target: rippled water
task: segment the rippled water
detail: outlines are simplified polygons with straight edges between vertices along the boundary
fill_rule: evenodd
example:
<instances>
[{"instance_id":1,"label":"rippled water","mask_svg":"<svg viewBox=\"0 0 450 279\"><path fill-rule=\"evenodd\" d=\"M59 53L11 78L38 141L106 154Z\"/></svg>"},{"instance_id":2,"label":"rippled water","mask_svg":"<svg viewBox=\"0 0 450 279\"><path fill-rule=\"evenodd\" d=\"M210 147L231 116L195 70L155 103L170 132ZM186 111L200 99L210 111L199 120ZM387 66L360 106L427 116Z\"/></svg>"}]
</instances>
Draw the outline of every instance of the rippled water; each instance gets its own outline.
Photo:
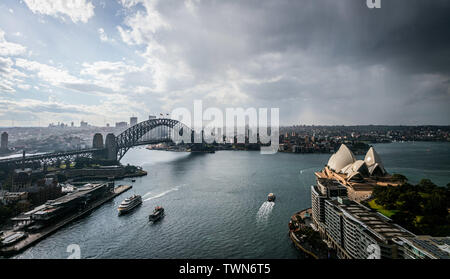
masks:
<instances>
[{"instance_id":1,"label":"rippled water","mask_svg":"<svg viewBox=\"0 0 450 279\"><path fill-rule=\"evenodd\" d=\"M152 151L141 148L135 148L127 153L122 163L141 165L148 172L147 176L139 178L133 183L128 179L116 182L116 184L132 184L132 189L95 210L91 214L68 225L21 254L18 258L67 258L66 247L71 244L80 244L82 258L295 258L299 255L289 240L287 224L291 215L299 210L310 206L310 186L314 181L314 171L322 169L330 156L326 154L289 154L261 155L257 152L243 152L223 151L212 154L198 154ZM395 143L375 146L389 172L401 172L414 181L426 176L439 184L446 185L450 180L450 143ZM116 208L122 200L135 193L142 195L144 202L131 213L118 217ZM167 215L155 224L148 222L148 216L156 205L163 205ZM275 203L266 202L267 194L274 192L277 198Z\"/></svg>"}]
</instances>

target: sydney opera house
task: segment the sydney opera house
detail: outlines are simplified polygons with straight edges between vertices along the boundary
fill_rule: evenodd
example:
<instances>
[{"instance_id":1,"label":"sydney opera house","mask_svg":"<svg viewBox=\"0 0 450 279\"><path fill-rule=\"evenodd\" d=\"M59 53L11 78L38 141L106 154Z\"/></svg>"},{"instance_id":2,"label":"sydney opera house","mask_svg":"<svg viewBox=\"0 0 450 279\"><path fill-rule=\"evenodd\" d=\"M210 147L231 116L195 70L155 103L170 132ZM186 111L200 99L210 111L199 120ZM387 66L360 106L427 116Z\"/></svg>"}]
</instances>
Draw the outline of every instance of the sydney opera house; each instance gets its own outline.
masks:
<instances>
[{"instance_id":1,"label":"sydney opera house","mask_svg":"<svg viewBox=\"0 0 450 279\"><path fill-rule=\"evenodd\" d=\"M342 144L337 152L331 156L327 164L323 170L315 173L316 177L319 179L329 179L338 181L347 188L349 198L359 201L369 197L372 191L375 186L385 186L389 185L396 186L401 182L395 180L386 171L380 157L373 147L369 149L363 160L358 160L350 149L344 144Z\"/></svg>"}]
</instances>

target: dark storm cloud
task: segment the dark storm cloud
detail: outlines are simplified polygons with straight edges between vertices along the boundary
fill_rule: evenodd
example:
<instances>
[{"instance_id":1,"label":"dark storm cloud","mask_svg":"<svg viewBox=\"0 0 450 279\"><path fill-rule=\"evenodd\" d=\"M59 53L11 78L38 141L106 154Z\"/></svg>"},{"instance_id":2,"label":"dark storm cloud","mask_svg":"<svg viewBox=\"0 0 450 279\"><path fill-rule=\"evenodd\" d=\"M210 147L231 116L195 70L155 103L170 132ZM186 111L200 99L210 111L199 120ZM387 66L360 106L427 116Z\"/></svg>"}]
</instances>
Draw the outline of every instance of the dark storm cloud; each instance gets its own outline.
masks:
<instances>
[{"instance_id":1,"label":"dark storm cloud","mask_svg":"<svg viewBox=\"0 0 450 279\"><path fill-rule=\"evenodd\" d=\"M300 49L312 55L323 55L327 63L376 64L388 64L405 71L424 72L432 71L448 73L450 65L450 0L408 0L382 1L382 9L368 9L365 0L347 0L261 1L204 1L198 8L200 25L175 25L186 33L176 35L198 40L186 40L190 53L193 54L191 63L201 69L210 64L235 63L248 56L268 52L284 52ZM214 60L197 59L201 56L205 57L214 56Z\"/></svg>"},{"instance_id":2,"label":"dark storm cloud","mask_svg":"<svg viewBox=\"0 0 450 279\"><path fill-rule=\"evenodd\" d=\"M168 64L175 65L181 61L189 70L181 75L169 75L165 83L167 91L162 102L171 101L178 105L190 106L194 98L203 98L214 106L279 107L282 122L288 124L300 123L335 124L450 124L450 95L449 84L450 62L450 0L382 0L382 9L368 9L365 0L286 0L270 1L258 0L236 1L186 1L166 0L158 2L155 9L170 27L149 31L141 36L148 39L147 46L152 47L155 41L165 49L148 55L150 60L156 57ZM133 31L143 31L142 26Z\"/></svg>"},{"instance_id":3,"label":"dark storm cloud","mask_svg":"<svg viewBox=\"0 0 450 279\"><path fill-rule=\"evenodd\" d=\"M197 22L181 27L186 44L186 57L190 65L205 77L213 73L223 75L225 70L232 67L253 78L265 81L242 85L242 89L258 104L279 105L283 114L292 121L303 121L333 124L346 123L382 123L389 124L395 121L408 124L427 123L440 123L449 124L450 116L448 108L450 104L449 80L450 60L450 1L442 0L421 1L411 0L382 1L382 9L368 9L365 0L307 0L303 1L238 1L234 2L204 1L198 8ZM272 81L268 81L278 76L283 77Z\"/></svg>"}]
</instances>

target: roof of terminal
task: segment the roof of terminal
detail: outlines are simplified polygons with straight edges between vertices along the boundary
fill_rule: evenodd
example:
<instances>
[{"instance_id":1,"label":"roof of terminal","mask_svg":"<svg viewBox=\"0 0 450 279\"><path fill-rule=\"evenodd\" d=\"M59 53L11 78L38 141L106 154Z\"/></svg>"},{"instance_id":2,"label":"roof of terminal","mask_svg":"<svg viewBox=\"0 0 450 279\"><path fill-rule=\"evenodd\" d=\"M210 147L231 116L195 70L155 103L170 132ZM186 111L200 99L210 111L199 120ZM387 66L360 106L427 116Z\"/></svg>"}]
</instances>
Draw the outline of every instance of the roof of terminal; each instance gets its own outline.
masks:
<instances>
[{"instance_id":1,"label":"roof of terminal","mask_svg":"<svg viewBox=\"0 0 450 279\"><path fill-rule=\"evenodd\" d=\"M55 205L65 203L73 200L85 195L93 190L97 189L100 186L105 185L107 184L87 184L82 187L78 188L77 191L74 192L70 194L65 195L54 200L48 201L48 205Z\"/></svg>"}]
</instances>

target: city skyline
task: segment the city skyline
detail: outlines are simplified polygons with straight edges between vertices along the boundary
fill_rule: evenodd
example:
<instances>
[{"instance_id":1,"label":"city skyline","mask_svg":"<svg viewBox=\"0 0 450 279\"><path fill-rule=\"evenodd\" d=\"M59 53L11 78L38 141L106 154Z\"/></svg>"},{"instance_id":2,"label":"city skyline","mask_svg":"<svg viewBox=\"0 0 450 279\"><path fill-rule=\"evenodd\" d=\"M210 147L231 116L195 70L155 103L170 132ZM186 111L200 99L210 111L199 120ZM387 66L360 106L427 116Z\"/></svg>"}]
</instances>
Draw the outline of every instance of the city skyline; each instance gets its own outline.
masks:
<instances>
[{"instance_id":1,"label":"city skyline","mask_svg":"<svg viewBox=\"0 0 450 279\"><path fill-rule=\"evenodd\" d=\"M316 125L449 125L450 114L448 108L450 102L449 75L450 42L447 28L450 18L448 1L405 1L385 2L381 9L368 9L364 1L297 1L232 3L228 2L127 0L115 1L85 0L69 5L64 1L41 1L40 5L30 0L19 2L8 0L0 4L2 15L0 22L0 126L45 126L50 122L78 123L82 120L99 127L128 119L132 115L145 120L149 115L169 112L178 107L191 108L195 99L202 99L206 107L280 107L280 123Z\"/></svg>"}]
</instances>

